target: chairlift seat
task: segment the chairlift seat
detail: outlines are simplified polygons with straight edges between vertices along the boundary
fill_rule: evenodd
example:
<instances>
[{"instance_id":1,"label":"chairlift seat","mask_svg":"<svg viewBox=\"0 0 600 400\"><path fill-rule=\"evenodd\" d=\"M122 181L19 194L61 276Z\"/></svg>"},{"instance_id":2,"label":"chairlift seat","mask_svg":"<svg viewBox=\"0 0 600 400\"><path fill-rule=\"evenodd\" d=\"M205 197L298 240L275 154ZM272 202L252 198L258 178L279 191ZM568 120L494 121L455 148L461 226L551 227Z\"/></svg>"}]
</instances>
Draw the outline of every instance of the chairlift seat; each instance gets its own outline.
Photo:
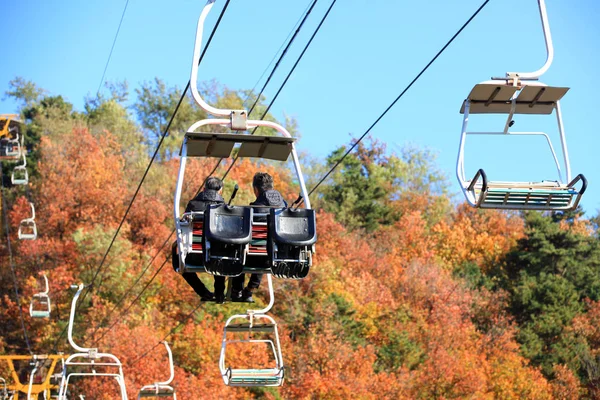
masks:
<instances>
[{"instance_id":1,"label":"chairlift seat","mask_svg":"<svg viewBox=\"0 0 600 400\"><path fill-rule=\"evenodd\" d=\"M252 236L252 209L248 207L238 207L221 204L219 205L211 205L206 211L204 229L204 235L207 240L215 240L224 243L241 245L250 243Z\"/></svg>"},{"instance_id":2,"label":"chairlift seat","mask_svg":"<svg viewBox=\"0 0 600 400\"><path fill-rule=\"evenodd\" d=\"M263 136L244 134L223 133L219 134L213 133L201 133L187 132L185 139L187 142L187 156L194 157L208 157L229 158L237 143L239 145L237 157L250 157L286 161L292 151L292 145L296 139L294 138L274 136Z\"/></svg>"},{"instance_id":3,"label":"chairlift seat","mask_svg":"<svg viewBox=\"0 0 600 400\"><path fill-rule=\"evenodd\" d=\"M205 212L203 230L203 241L202 245L204 257L204 266L207 273L222 276L237 276L242 273L245 262L249 244L252 237L252 218L253 212L250 207L237 207L220 204L210 206Z\"/></svg>"},{"instance_id":4,"label":"chairlift seat","mask_svg":"<svg viewBox=\"0 0 600 400\"><path fill-rule=\"evenodd\" d=\"M489 82L477 84L471 91L468 97L463 103L460 112L464 115L466 101L470 101L469 114L510 114L512 106L512 98L515 93L519 91L515 101L515 114L551 114L555 107L556 102L560 100L567 92L570 89L566 87L557 87L534 85L525 85L520 88L507 83L506 81L498 81L498 83L491 83Z\"/></svg>"},{"instance_id":5,"label":"chairlift seat","mask_svg":"<svg viewBox=\"0 0 600 400\"><path fill-rule=\"evenodd\" d=\"M229 386L281 386L283 382L283 371L277 367L272 369L228 369L229 379Z\"/></svg>"},{"instance_id":6,"label":"chairlift seat","mask_svg":"<svg viewBox=\"0 0 600 400\"><path fill-rule=\"evenodd\" d=\"M271 209L270 217L273 223L272 225L273 233L272 231L273 238L277 243L295 246L309 246L315 243L317 239L316 228L316 222L315 211L311 209L297 209L295 210L288 208L282 209Z\"/></svg>"},{"instance_id":7,"label":"chairlift seat","mask_svg":"<svg viewBox=\"0 0 600 400\"><path fill-rule=\"evenodd\" d=\"M473 191L477 200L477 206L483 208L550 211L555 210L570 210L576 208L587 187L587 180L581 173L573 181L566 185L554 181L532 182L488 182L484 172L481 169L470 183L467 189ZM574 186L579 181L583 182L579 189ZM478 180L479 175L482 179Z\"/></svg>"},{"instance_id":8,"label":"chairlift seat","mask_svg":"<svg viewBox=\"0 0 600 400\"><path fill-rule=\"evenodd\" d=\"M268 251L272 274L277 277L287 279L303 279L308 275L312 262L313 246L317 240L315 211L311 209L294 209L282 208L278 209L271 209L269 216L269 230Z\"/></svg>"}]
</instances>

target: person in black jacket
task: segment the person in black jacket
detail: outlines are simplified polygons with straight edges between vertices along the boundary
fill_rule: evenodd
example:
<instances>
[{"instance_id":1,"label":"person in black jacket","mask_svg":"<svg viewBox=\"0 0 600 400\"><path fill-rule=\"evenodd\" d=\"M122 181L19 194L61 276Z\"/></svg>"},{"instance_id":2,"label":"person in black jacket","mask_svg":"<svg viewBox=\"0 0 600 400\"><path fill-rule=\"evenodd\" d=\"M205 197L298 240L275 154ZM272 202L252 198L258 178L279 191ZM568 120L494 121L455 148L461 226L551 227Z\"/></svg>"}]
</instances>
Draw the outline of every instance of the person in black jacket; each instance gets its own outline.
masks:
<instances>
[{"instance_id":1,"label":"person in black jacket","mask_svg":"<svg viewBox=\"0 0 600 400\"><path fill-rule=\"evenodd\" d=\"M288 207L286 203L279 191L275 190L273 177L266 173L259 172L254 175L253 182L253 188L256 200L249 205L256 206L281 207ZM233 278L232 285L232 294L231 292L232 301L253 303L252 293L261 285L262 274L252 273L247 285L244 289L245 274L241 274L240 276ZM268 213L270 208L266 208L254 207L254 213ZM266 217L255 217L255 221L260 222L266 222Z\"/></svg>"},{"instance_id":2,"label":"person in black jacket","mask_svg":"<svg viewBox=\"0 0 600 400\"><path fill-rule=\"evenodd\" d=\"M193 199L189 201L184 212L197 212L204 211L212 204L221 204L225 202L221 195L223 184L221 180L215 177L208 177L204 184L204 190L197 194ZM198 277L196 273L183 273L182 276L200 297L202 301L212 301L216 299L218 303L222 303L224 298L223 293L225 289L225 277L217 276L214 277L214 285L216 295L209 291ZM177 253L177 242L174 242L172 248L172 258L173 268L177 271L179 267L179 257Z\"/></svg>"}]
</instances>

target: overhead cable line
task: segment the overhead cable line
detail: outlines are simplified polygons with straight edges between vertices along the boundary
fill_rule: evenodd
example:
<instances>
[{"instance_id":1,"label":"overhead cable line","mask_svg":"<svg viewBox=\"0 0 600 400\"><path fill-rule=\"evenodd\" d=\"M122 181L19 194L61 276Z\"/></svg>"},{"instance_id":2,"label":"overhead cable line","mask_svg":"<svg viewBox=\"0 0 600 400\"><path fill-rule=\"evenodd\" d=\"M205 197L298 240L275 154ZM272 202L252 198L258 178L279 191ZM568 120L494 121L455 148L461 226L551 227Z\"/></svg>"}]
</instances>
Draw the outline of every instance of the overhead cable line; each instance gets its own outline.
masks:
<instances>
[{"instance_id":1,"label":"overhead cable line","mask_svg":"<svg viewBox=\"0 0 600 400\"><path fill-rule=\"evenodd\" d=\"M314 0L309 8L306 12L301 22L278 59L275 65L261 89L248 113L248 118L260 100L261 96L277 70L281 62L297 36L314 8L318 0ZM298 60L292 69L288 77L293 71L299 60ZM314 36L321 26L319 26L313 35ZM306 51L306 46L305 49L302 54ZM302 55L298 58L301 59ZM310 46L310 40L308 44ZM282 87L285 85L285 81ZM286 80L287 83L287 77Z\"/></svg>"},{"instance_id":2,"label":"overhead cable line","mask_svg":"<svg viewBox=\"0 0 600 400\"><path fill-rule=\"evenodd\" d=\"M335 164L308 193L309 196L317 189L354 149L371 131L380 121L394 106L428 69L459 35L471 22L489 2L491 0L486 0L481 5L472 15L451 38L437 53L415 77L383 112L357 140L352 145L340 159Z\"/></svg>"},{"instance_id":3,"label":"overhead cable line","mask_svg":"<svg viewBox=\"0 0 600 400\"><path fill-rule=\"evenodd\" d=\"M261 116L260 120L264 119L270 110L272 106L285 86L301 60L311 44L313 40L321 28L323 24L329 15L331 11L337 0L333 0L329 7L316 28L309 40L300 54L278 90L266 109ZM238 159L239 155L234 158L234 159L222 178L223 181L226 178ZM255 127L251 133L253 135L259 127Z\"/></svg>"},{"instance_id":4,"label":"overhead cable line","mask_svg":"<svg viewBox=\"0 0 600 400\"><path fill-rule=\"evenodd\" d=\"M18 287L17 279L13 257L10 236L10 231L7 211L7 206L4 193L4 188L0 183L0 195L2 203L1 204L5 226L5 232L7 240L7 247L9 258L9 262L11 269L17 305L20 315L20 320L24 336L29 353L33 354L30 343L26 327L25 327L23 311L21 305L20 297ZM2 164L0 161L0 180L2 180L3 175Z\"/></svg>"},{"instance_id":5,"label":"overhead cable line","mask_svg":"<svg viewBox=\"0 0 600 400\"><path fill-rule=\"evenodd\" d=\"M130 304L126 309L122 311L116 319L114 323L102 334L100 338L94 340L93 344L99 343L108 333L115 326L122 321L122 317L124 317L133 306L141 297L143 293L147 290L150 285L164 267L171 257L172 256L168 255L162 264L157 270L151 278L137 296Z\"/></svg>"},{"instance_id":6,"label":"overhead cable line","mask_svg":"<svg viewBox=\"0 0 600 400\"><path fill-rule=\"evenodd\" d=\"M286 47L286 44L298 26L305 18L301 15L289 33L286 37L277 51L274 55L269 63L265 68L263 72L254 85L250 91L252 94L256 88L271 66L276 60L278 55L283 48ZM306 8L302 14L306 14L310 8L312 8L311 2L309 2ZM246 101L249 99L247 97Z\"/></svg>"},{"instance_id":7,"label":"overhead cable line","mask_svg":"<svg viewBox=\"0 0 600 400\"><path fill-rule=\"evenodd\" d=\"M131 365L136 365L139 361L147 356L164 341L174 333L182 326L186 323L186 322L203 304L199 304L188 314L172 329L153 347L134 360Z\"/></svg>"},{"instance_id":8,"label":"overhead cable line","mask_svg":"<svg viewBox=\"0 0 600 400\"><path fill-rule=\"evenodd\" d=\"M125 292L119 299L112 308L98 325L92 333L91 336L94 336L95 334L100 328L109 318L112 314L118 307L128 296L141 279L152 265L165 246L169 243L171 238L175 231L173 230L169 236L158 250L139 275L134 282Z\"/></svg>"},{"instance_id":9,"label":"overhead cable line","mask_svg":"<svg viewBox=\"0 0 600 400\"><path fill-rule=\"evenodd\" d=\"M114 48L118 38L119 34L123 21L129 2L129 0L126 0L126 1L116 33L111 47L107 61L105 65L103 73L97 89L96 97L98 97L102 84L103 84L106 72L112 56Z\"/></svg>"},{"instance_id":10,"label":"overhead cable line","mask_svg":"<svg viewBox=\"0 0 600 400\"><path fill-rule=\"evenodd\" d=\"M143 175L129 204L123 217L96 272L93 277L87 291L83 294L82 299L76 309L77 311L88 293L94 288L93 285L101 271L108 255L124 223L129 212L154 161L166 136L183 101L190 86L190 82L189 80L163 133L159 142ZM199 59L199 64L201 63L226 10L231 0L227 0L222 10L210 35L206 45ZM55 352L56 351L58 343L67 331L67 327L65 327L59 336L53 347Z\"/></svg>"}]
</instances>

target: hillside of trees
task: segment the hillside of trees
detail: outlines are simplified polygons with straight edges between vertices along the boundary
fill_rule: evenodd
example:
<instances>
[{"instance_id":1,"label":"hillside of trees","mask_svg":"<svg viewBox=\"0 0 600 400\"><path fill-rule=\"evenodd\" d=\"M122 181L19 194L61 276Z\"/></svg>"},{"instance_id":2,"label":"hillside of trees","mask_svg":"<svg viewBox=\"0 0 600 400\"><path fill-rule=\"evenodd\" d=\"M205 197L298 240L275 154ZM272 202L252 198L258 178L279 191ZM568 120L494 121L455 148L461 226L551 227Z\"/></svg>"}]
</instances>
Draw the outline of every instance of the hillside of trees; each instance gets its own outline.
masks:
<instances>
[{"instance_id":1,"label":"hillside of trees","mask_svg":"<svg viewBox=\"0 0 600 400\"><path fill-rule=\"evenodd\" d=\"M274 279L275 303L271 313L278 323L286 369L285 385L278 388L232 388L224 386L218 367L223 325L230 315L246 312L247 304L202 302L171 267L169 235L173 229L173 197L179 164L178 153L186 127L207 116L188 98L183 104L104 264L96 285L82 303L75 320L74 341L115 354L123 363L129 397L134 399L139 388L168 376L166 354L161 346L139 359L183 320L182 324L168 339L173 350L178 399L251 399L589 399L600 398L600 238L596 218L584 217L582 211L549 214L475 210L456 200L447 177L436 166L434 153L410 146L395 154L374 138L361 143L313 195L312 204L317 211L318 239L315 263L308 277L299 281ZM64 334L73 295L72 284L91 282L117 229L182 90L159 80L144 83L130 95L126 82L109 85L110 96L86 99L84 110L77 110L59 94L52 94L21 78L15 78L6 95L18 100L26 131L30 183L26 187L10 186L11 162L2 162L12 251L25 326L34 353L73 353ZM27 354L5 235L0 243L0 354ZM225 181L224 197L228 199L236 182L241 187L235 202L243 205L254 199L251 184L254 173L263 170L273 175L277 188L290 203L298 197L298 186L290 169L275 163L248 159L237 162ZM201 88L212 104L236 109L253 102L256 95L208 82ZM39 288L42 271L48 275L53 308L50 320L29 318L29 300ZM188 159L183 202L192 197L216 163L217 159ZM348 149L342 146L322 161L302 154L309 189ZM117 387L113 380L82 381L72 392L85 394L87 399L116 399ZM19 241L16 234L19 222L30 214L28 198L36 205L37 241ZM241 349L230 355L243 365L261 360L261 353ZM267 301L266 280L254 296L259 307ZM301 137L301 120L279 121ZM233 160L224 160L214 175L221 177ZM200 278L212 289L212 277L205 275ZM255 116L266 109L261 98ZM0 376L8 378L6 369L0 365ZM150 286L130 305L146 284Z\"/></svg>"}]
</instances>

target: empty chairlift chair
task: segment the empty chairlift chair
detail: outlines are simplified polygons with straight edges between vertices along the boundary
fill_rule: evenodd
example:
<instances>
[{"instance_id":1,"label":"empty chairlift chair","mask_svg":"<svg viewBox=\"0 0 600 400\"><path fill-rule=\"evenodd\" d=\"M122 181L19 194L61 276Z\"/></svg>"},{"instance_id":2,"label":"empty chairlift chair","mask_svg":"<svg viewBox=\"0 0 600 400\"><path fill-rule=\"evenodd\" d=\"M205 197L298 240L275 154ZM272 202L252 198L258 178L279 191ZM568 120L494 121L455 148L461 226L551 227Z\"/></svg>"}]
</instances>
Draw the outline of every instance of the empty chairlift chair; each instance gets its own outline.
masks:
<instances>
[{"instance_id":1,"label":"empty chairlift chair","mask_svg":"<svg viewBox=\"0 0 600 400\"><path fill-rule=\"evenodd\" d=\"M75 377L83 378L86 377L94 378L101 377L114 377L119 387L120 395L120 400L127 400L127 395L121 361L114 355L107 353L101 353L95 348L84 348L77 345L73 340L72 335L73 325L77 301L85 285L80 284L72 302L68 330L68 339L71 346L78 352L68 357L64 365L59 394L59 400L67 400L67 393L70 380ZM80 371L88 367L90 371ZM97 372L100 368L101 372Z\"/></svg>"},{"instance_id":2,"label":"empty chairlift chair","mask_svg":"<svg viewBox=\"0 0 600 400\"><path fill-rule=\"evenodd\" d=\"M18 230L18 238L22 240L33 240L37 239L37 229L35 221L35 209L33 203L28 203L30 204L31 212L32 216L29 218L23 219L20 223Z\"/></svg>"},{"instance_id":3,"label":"empty chairlift chair","mask_svg":"<svg viewBox=\"0 0 600 400\"><path fill-rule=\"evenodd\" d=\"M233 207L223 206L212 208L205 213L180 213L180 207L187 157L231 158L233 154L241 158L257 158L285 162L291 157L297 176L297 180L306 209L310 209L310 203L298 157L294 144L296 139L282 126L274 122L261 120L249 120L247 110L218 109L206 103L197 90L198 62L201 51L203 25L208 14L214 5L214 1L210 0L205 6L199 18L193 57L190 84L193 98L200 107L213 117L196 122L188 130L184 137L180 155L180 165L174 201L174 216L180 261L179 272L207 272L220 275L233 276L248 272L260 272L271 273L267 251L268 226L266 222L253 222L252 207ZM277 136L259 136L245 132L258 127L273 129ZM203 127L223 127L233 131L229 133L200 132ZM310 253L314 250L312 246L307 246ZM252 234L248 238L248 228ZM311 259L310 255L305 254L307 259Z\"/></svg>"},{"instance_id":4,"label":"empty chairlift chair","mask_svg":"<svg viewBox=\"0 0 600 400\"><path fill-rule=\"evenodd\" d=\"M306 277L312 264L313 247L317 240L315 211L310 209L300 209L284 208L270 210L269 220L268 251L273 275L284 278L299 279Z\"/></svg>"},{"instance_id":5,"label":"empty chairlift chair","mask_svg":"<svg viewBox=\"0 0 600 400\"><path fill-rule=\"evenodd\" d=\"M26 157L24 153L22 155L22 160L23 164L15 166L13 170L11 176L11 183L14 185L24 185L28 183L28 175Z\"/></svg>"},{"instance_id":6,"label":"empty chairlift chair","mask_svg":"<svg viewBox=\"0 0 600 400\"><path fill-rule=\"evenodd\" d=\"M560 105L560 101L569 89L565 87L550 87L536 80L552 65L553 49L544 0L538 0L548 55L545 65L537 71L529 73L508 72L504 78L494 78L476 85L462 105L461 111L464 115L457 164L457 176L468 203L475 207L499 209L534 210L570 210L576 208L587 186L586 178L581 173L572 180L571 170ZM479 169L472 179L467 179L465 174L464 157L465 140L468 135L519 135L540 136L546 139L557 167L558 179L535 182L521 182L489 181L484 169ZM561 166L549 136L543 132L514 132L510 130L514 123L513 116L517 114L548 115L556 112L566 178L564 182ZM466 131L471 114L507 114L506 122L503 131L481 132Z\"/></svg>"},{"instance_id":7,"label":"empty chairlift chair","mask_svg":"<svg viewBox=\"0 0 600 400\"><path fill-rule=\"evenodd\" d=\"M249 387L254 386L282 386L284 379L284 366L276 321L266 314L272 306L274 301L271 275L267 275L270 297L270 304L264 310L249 310L246 314L234 315L227 320L224 329L221 353L219 364L221 375L226 385L231 386ZM264 344L269 350L273 365L269 367L253 368L239 368L233 367L228 363L226 354L227 346L233 344ZM243 338L230 339L230 335L243 335ZM254 335L268 335L267 338L256 339Z\"/></svg>"},{"instance_id":8,"label":"empty chairlift chair","mask_svg":"<svg viewBox=\"0 0 600 400\"><path fill-rule=\"evenodd\" d=\"M163 341L168 354L170 376L166 381L162 382L157 382L153 384L142 387L138 395L138 400L142 398L165 397L171 397L175 400L177 399L176 393L174 388L170 385L174 378L174 370L172 353L167 341Z\"/></svg>"},{"instance_id":9,"label":"empty chairlift chair","mask_svg":"<svg viewBox=\"0 0 600 400\"><path fill-rule=\"evenodd\" d=\"M51 302L48 294L49 292L49 288L47 276L44 274L42 275L45 289L41 292L33 295L29 308L30 316L34 318L49 318L51 313Z\"/></svg>"}]
</instances>

